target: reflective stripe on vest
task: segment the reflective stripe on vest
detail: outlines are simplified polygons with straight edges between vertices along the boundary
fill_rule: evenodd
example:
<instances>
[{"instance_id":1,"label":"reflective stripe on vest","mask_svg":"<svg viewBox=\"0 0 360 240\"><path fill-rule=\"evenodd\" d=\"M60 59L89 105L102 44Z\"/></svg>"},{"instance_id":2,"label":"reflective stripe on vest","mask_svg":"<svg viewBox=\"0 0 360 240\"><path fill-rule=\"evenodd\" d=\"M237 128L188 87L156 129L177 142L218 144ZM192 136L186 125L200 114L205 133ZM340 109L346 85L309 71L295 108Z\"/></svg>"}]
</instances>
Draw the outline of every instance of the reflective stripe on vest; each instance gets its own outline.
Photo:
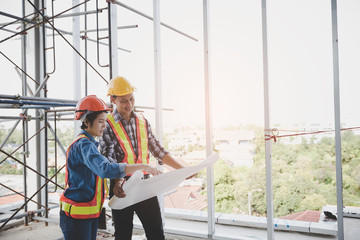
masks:
<instances>
[{"instance_id":1,"label":"reflective stripe on vest","mask_svg":"<svg viewBox=\"0 0 360 240\"><path fill-rule=\"evenodd\" d=\"M124 128L120 122L115 123L114 117L111 112L108 116L107 120L113 131L125 155L122 162L130 164L139 163L149 164L148 145L148 137L146 125L146 121L143 116L139 117L135 115L136 127L136 133L138 148L138 157L136 158L131 142Z\"/></svg>"},{"instance_id":2,"label":"reflective stripe on vest","mask_svg":"<svg viewBox=\"0 0 360 240\"><path fill-rule=\"evenodd\" d=\"M98 176L96 176L95 190L95 194L93 199L89 202L77 202L70 199L65 196L65 190L69 187L68 178L69 176L67 166L66 169L66 180L65 178L66 185L65 189L63 193L60 198L60 204L61 210L63 210L67 216L77 219L86 219L95 218L99 217L101 212L104 201L108 191L107 186L106 179L102 179ZM67 151L66 161L68 161L69 150L74 143L80 139L86 137L87 139L87 135L81 134L77 138L69 147ZM105 185L105 190L104 188Z\"/></svg>"}]
</instances>

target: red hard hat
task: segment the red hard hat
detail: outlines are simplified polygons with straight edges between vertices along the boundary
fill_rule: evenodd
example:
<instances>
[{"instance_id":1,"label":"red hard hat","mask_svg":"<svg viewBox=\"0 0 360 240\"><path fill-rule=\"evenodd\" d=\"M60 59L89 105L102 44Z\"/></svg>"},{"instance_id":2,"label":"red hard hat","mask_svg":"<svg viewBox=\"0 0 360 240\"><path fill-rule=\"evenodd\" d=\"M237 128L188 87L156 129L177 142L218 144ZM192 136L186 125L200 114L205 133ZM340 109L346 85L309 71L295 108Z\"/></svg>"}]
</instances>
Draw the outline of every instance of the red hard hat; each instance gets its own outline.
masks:
<instances>
[{"instance_id":1,"label":"red hard hat","mask_svg":"<svg viewBox=\"0 0 360 240\"><path fill-rule=\"evenodd\" d=\"M77 103L75 111L75 120L80 120L85 112L86 113L101 111L108 111L110 110L104 101L96 96L97 95L90 95L83 98Z\"/></svg>"}]
</instances>

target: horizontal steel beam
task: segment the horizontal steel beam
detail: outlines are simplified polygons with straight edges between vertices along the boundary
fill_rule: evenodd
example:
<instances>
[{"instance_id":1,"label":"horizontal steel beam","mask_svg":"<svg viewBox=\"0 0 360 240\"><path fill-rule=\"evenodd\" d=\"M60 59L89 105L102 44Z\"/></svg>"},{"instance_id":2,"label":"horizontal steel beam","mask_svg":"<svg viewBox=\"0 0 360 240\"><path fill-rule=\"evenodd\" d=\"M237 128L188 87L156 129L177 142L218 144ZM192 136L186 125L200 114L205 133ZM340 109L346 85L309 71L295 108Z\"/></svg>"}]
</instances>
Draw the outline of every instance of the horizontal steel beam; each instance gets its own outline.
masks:
<instances>
[{"instance_id":1,"label":"horizontal steel beam","mask_svg":"<svg viewBox=\"0 0 360 240\"><path fill-rule=\"evenodd\" d=\"M0 94L0 99L8 99L21 100L25 100L42 101L51 102L51 101L55 102L64 103L72 103L76 105L77 102L79 102L75 100L59 99L50 98L34 97L24 96L16 95L12 95Z\"/></svg>"},{"instance_id":2,"label":"horizontal steel beam","mask_svg":"<svg viewBox=\"0 0 360 240\"><path fill-rule=\"evenodd\" d=\"M136 28L139 26L137 25L130 25L126 26L122 26L116 28L118 29L123 29ZM96 29L93 29L89 30L81 30L80 33L96 32L98 30ZM108 31L108 28L99 28L98 31Z\"/></svg>"},{"instance_id":3,"label":"horizontal steel beam","mask_svg":"<svg viewBox=\"0 0 360 240\"><path fill-rule=\"evenodd\" d=\"M38 105L54 107L61 107L72 106L76 106L76 104L74 103L68 103L50 102L32 101L18 100L4 99L0 99L0 104L13 104L21 106L26 105Z\"/></svg>"}]
</instances>

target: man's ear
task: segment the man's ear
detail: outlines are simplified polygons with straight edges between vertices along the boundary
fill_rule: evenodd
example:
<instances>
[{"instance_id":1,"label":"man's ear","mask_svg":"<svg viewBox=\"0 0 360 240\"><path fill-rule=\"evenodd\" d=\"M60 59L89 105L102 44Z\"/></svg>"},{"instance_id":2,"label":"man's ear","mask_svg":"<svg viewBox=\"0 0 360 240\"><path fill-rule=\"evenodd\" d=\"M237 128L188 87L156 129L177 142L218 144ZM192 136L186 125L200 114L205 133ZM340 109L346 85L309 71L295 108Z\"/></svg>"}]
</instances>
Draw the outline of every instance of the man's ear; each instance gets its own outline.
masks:
<instances>
[{"instance_id":1,"label":"man's ear","mask_svg":"<svg viewBox=\"0 0 360 240\"><path fill-rule=\"evenodd\" d=\"M112 104L115 104L115 100L113 96L110 96L110 100Z\"/></svg>"}]
</instances>

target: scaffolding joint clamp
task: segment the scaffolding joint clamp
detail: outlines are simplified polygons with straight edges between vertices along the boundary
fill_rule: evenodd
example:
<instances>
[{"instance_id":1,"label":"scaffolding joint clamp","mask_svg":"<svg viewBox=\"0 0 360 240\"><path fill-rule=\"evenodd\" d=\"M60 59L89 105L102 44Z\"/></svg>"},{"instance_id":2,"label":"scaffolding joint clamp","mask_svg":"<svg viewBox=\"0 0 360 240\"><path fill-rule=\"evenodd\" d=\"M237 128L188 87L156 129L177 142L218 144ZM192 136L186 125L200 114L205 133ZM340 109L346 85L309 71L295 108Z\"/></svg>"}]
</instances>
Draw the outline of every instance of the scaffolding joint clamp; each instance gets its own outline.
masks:
<instances>
[{"instance_id":1,"label":"scaffolding joint clamp","mask_svg":"<svg viewBox=\"0 0 360 240\"><path fill-rule=\"evenodd\" d=\"M30 151L24 151L19 154L24 155L27 159L29 157L30 153Z\"/></svg>"},{"instance_id":2,"label":"scaffolding joint clamp","mask_svg":"<svg viewBox=\"0 0 360 240\"><path fill-rule=\"evenodd\" d=\"M29 220L32 221L34 216L34 211L29 211L27 212Z\"/></svg>"},{"instance_id":3,"label":"scaffolding joint clamp","mask_svg":"<svg viewBox=\"0 0 360 240\"><path fill-rule=\"evenodd\" d=\"M26 115L22 113L20 113L20 117L23 117L25 121L31 121L31 115Z\"/></svg>"}]
</instances>

